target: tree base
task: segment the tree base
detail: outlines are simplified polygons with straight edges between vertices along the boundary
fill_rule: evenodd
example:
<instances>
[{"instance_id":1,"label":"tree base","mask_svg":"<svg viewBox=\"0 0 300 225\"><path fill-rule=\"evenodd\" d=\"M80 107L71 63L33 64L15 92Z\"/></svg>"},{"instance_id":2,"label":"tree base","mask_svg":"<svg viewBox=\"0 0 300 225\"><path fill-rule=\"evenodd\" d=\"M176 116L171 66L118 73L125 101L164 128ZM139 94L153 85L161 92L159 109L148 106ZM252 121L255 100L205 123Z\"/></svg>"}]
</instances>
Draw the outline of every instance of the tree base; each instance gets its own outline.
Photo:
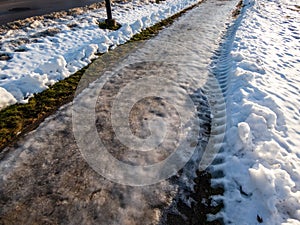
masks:
<instances>
[{"instance_id":1,"label":"tree base","mask_svg":"<svg viewBox=\"0 0 300 225\"><path fill-rule=\"evenodd\" d=\"M115 19L106 19L105 21L99 22L99 27L102 29L117 30L122 26L118 23L117 23Z\"/></svg>"}]
</instances>

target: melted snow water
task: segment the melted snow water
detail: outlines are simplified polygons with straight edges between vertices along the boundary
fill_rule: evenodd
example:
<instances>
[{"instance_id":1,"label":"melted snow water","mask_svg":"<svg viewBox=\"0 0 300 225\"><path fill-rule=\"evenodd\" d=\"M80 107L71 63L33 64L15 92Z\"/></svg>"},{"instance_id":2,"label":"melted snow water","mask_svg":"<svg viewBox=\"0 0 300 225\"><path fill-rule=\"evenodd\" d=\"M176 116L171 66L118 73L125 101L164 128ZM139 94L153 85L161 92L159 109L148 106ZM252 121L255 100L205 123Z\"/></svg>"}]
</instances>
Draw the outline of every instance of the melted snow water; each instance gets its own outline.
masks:
<instances>
[{"instance_id":1,"label":"melted snow water","mask_svg":"<svg viewBox=\"0 0 300 225\"><path fill-rule=\"evenodd\" d=\"M206 206L211 204L209 199L201 198L201 177L199 172L211 164L216 153L220 150L225 130L226 118L223 90L211 69L220 40L227 25L226 21L231 20L231 12L238 1L207 1L183 16L170 27L162 32L155 38L144 43L105 73L99 71L101 62L94 62L87 72L84 78L101 77L78 95L73 104L66 105L40 125L38 129L30 133L17 142L15 146L5 149L6 154L0 163L1 203L1 220L5 223L31 224L35 223L92 224L190 224L200 223L205 218ZM90 136L92 129L88 129L90 121L95 123L98 134L94 139L101 138L105 148L117 159L131 165L153 164L165 159L177 146L176 140L181 138L180 128L187 137L187 143L195 149L189 161L179 173L165 180L163 175L150 173L141 178L142 182L129 176L124 178L125 172L120 171L118 178L112 177L117 168L107 163L105 172L112 172L104 176L121 184L110 181L97 173L98 165L91 163L89 156L83 153L80 144L92 145L94 141ZM167 135L154 154L148 155L127 151L126 140L120 140L116 134L124 125L118 118L112 119L115 101L119 96L120 90L128 84L137 82L143 78L154 77L164 85L167 84L165 89L158 89L163 96L151 95L136 102L129 114L129 124L133 134L141 138L146 138L154 134ZM145 93L150 93L155 83L158 87L161 83L153 81L142 84L143 90L138 89L134 96ZM86 111L78 111L78 102L85 105ZM178 154L177 161L186 160L185 154ZM94 111L95 118L88 117L89 107ZM174 109L174 103L185 106L182 110ZM101 91L94 92L94 87L103 83ZM186 107L187 97L192 99L193 105ZM143 184L152 184L145 186L127 186L123 184ZM191 117L199 126L194 128L190 122ZM167 88L171 82L176 84L174 89ZM125 90L125 104L130 102ZM189 118L182 126L180 122L185 119L185 115ZM72 113L77 116L72 125ZM122 115L122 107L116 109ZM152 178L156 178L161 181L157 183ZM77 137L84 132L83 138ZM166 78L170 82L164 84ZM186 109L182 117L180 113ZM193 131L197 134L189 136ZM204 210L197 211L197 207ZM142 174L146 171L137 171ZM144 120L150 120L149 124ZM217 207L218 203L212 203Z\"/></svg>"}]
</instances>

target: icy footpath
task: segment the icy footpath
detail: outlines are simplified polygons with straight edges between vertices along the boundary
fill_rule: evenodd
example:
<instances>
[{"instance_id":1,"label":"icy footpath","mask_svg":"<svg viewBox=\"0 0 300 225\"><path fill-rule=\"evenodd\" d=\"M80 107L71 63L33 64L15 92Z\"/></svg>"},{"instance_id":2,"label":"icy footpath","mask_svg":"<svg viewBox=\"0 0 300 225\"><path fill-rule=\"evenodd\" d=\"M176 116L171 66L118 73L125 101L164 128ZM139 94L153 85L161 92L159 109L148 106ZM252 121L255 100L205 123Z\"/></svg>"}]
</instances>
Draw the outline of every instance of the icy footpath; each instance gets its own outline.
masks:
<instances>
[{"instance_id":1,"label":"icy footpath","mask_svg":"<svg viewBox=\"0 0 300 225\"><path fill-rule=\"evenodd\" d=\"M94 53L103 53L108 51L108 49L124 43L130 39L133 35L150 26L200 1L198 0L170 0L163 1L158 4L143 4L138 1L131 1L125 4L115 4L113 13L114 17L123 27L117 31L100 30L97 23L106 17L106 13L104 8L86 12L85 14L77 16L69 16L52 21L35 21L28 27L21 30L11 30L0 36L0 54L8 55L11 59L7 61L0 61L0 109L17 102L26 103L29 97L36 93L43 91L50 85L69 76L90 63L92 59L96 57Z\"/></svg>"},{"instance_id":2,"label":"icy footpath","mask_svg":"<svg viewBox=\"0 0 300 225\"><path fill-rule=\"evenodd\" d=\"M246 7L242 10L242 15L233 27L224 43L223 52L228 61L219 62L217 70L224 67L230 63L231 67L228 71L228 80L225 92L227 104L228 127L225 150L222 154L224 163L216 169L224 170L225 177L215 180L215 183L223 183L226 189L223 199L225 206L224 212L220 214L227 224L267 224L271 225L278 224L300 224L300 102L300 25L299 2L293 1L272 0L272 1L261 0L253 1L245 1Z\"/></svg>"},{"instance_id":3,"label":"icy footpath","mask_svg":"<svg viewBox=\"0 0 300 225\"><path fill-rule=\"evenodd\" d=\"M205 168L210 161L209 155L215 146L218 152L223 137L226 120L224 99L215 76L209 70L215 52L219 47L221 35L226 31L226 21L232 20L231 13L238 1L207 1L185 14L156 37L144 43L120 61L108 72L99 71L102 58L94 61L84 74L88 78L98 76L97 80L77 96L72 104L65 105L54 115L48 118L35 130L29 133L12 146L8 146L4 151L5 155L0 162L0 193L2 197L0 203L0 217L4 222L13 220L15 224L42 224L46 222L53 224L106 224L110 225L175 224L201 224L211 200L201 196L205 190L195 194L196 187L202 190L201 182L197 187L194 181L199 163ZM107 179L119 178L118 183L132 182L132 173L122 176L124 173L113 160L95 164L83 157L87 147L94 145L100 138L105 145L95 149L99 152L94 159L102 159L106 150L117 159L129 165L154 165L165 161L180 145L179 141L186 141L189 147L196 150L181 172L169 179L152 185L132 187L111 182ZM143 135L147 134L157 119L169 129L157 129L157 135L165 138L151 151L138 153L121 141L115 129L124 128L119 120L113 122L113 116L123 118L125 122L129 120L133 131L137 134L130 143ZM93 170L91 166L96 169L95 165L107 165L107 173L100 175ZM166 173L154 174L149 173L143 174L145 181L160 178ZM200 123L199 127L185 119L194 117ZM131 112L125 117L120 113L130 105ZM187 110L177 110L174 99ZM181 152L174 165L187 156ZM126 104L114 111L113 106L121 102ZM193 106L187 104L187 97L193 98ZM91 110L94 114L91 118L83 110ZM104 84L106 85L99 89L94 89L93 85ZM134 89L130 89L130 94L126 95L128 88L137 83ZM74 116L75 111L83 118L78 120ZM78 101L84 109L77 111ZM81 149L80 141L88 141ZM97 134L91 137L90 134L97 128ZM113 51L117 51L129 45L123 45ZM146 79L142 89L139 84ZM173 166L167 167L162 168L173 170ZM125 92L125 98L118 100ZM96 93L97 104L93 101ZM132 98L136 100L133 107ZM124 134L132 134L130 130ZM204 210L199 210L199 204ZM151 77L154 81L148 82Z\"/></svg>"}]
</instances>

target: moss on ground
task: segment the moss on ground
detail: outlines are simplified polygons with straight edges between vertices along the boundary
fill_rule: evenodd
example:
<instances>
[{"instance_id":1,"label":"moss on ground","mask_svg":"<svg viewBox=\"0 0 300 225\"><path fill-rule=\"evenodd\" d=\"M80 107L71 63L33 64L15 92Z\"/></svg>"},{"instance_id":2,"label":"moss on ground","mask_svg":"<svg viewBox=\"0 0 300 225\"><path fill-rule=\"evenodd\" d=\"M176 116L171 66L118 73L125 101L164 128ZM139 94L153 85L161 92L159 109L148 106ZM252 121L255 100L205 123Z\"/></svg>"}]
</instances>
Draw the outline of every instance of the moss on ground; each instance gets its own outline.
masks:
<instances>
[{"instance_id":1,"label":"moss on ground","mask_svg":"<svg viewBox=\"0 0 300 225\"><path fill-rule=\"evenodd\" d=\"M34 95L34 97L30 98L27 104L19 104L12 105L6 108L0 112L0 149L3 149L6 145L14 140L18 136L37 127L40 122L44 120L44 118L48 116L54 112L62 105L72 100L78 84L82 75L87 67L85 67L70 77L55 84L48 89L40 93Z\"/></svg>"}]
</instances>

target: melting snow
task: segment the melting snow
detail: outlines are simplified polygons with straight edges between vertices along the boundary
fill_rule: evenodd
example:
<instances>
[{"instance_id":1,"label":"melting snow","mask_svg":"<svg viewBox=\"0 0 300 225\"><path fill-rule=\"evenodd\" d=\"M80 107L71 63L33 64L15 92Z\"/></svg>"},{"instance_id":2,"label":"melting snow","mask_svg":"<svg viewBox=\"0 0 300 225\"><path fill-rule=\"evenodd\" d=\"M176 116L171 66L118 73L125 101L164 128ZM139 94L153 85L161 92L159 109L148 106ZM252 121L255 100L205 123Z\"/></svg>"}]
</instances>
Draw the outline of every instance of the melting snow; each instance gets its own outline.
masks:
<instances>
[{"instance_id":1,"label":"melting snow","mask_svg":"<svg viewBox=\"0 0 300 225\"><path fill-rule=\"evenodd\" d=\"M231 46L232 71L229 75L229 86L226 93L228 124L226 139L226 153L223 154L225 163L221 166L225 173L225 177L214 182L223 183L226 191L224 196L225 210L219 215L225 218L226 224L300 224L300 95L300 24L299 1L266 0L251 0L246 2L240 18L237 23L237 31Z\"/></svg>"},{"instance_id":2,"label":"melting snow","mask_svg":"<svg viewBox=\"0 0 300 225\"><path fill-rule=\"evenodd\" d=\"M18 30L11 30L6 33L1 35L0 42L0 54L7 54L13 58L5 62L0 60L0 109L17 101L26 103L29 97L35 93L40 92L56 82L65 78L89 64L94 57L95 59L95 53L102 53L107 52L109 48L113 48L118 45L123 44L130 39L133 35L150 26L200 1L198 0L174 0L170 1L164 1L157 4L143 4L138 1L134 1L124 4L116 4L114 7L113 16L122 26L120 30L115 31L101 30L98 26L98 22L106 18L106 12L104 8L86 12L85 14L77 16L69 16L51 21L44 21L45 24L39 21L35 21L28 27ZM45 33L50 35L45 37Z\"/></svg>"},{"instance_id":3,"label":"melting snow","mask_svg":"<svg viewBox=\"0 0 300 225\"><path fill-rule=\"evenodd\" d=\"M224 183L225 193L222 197L226 208L218 215L224 218L227 224L300 224L300 110L300 29L299 2L282 0L250 0L244 2L245 6L240 17L236 23L237 29L229 48L231 68L228 79L228 88L226 92L227 120L227 129L224 152L220 153L225 162L217 167L224 171L225 177L214 180L214 183ZM137 3L122 4L115 8L114 16L122 25L121 30L109 32L98 28L97 21L105 17L104 9L94 10L80 16L54 21L50 27L61 31L54 35L40 38L33 35L46 30L42 23L37 22L25 30L11 31L3 35L1 41L1 53L7 53L13 58L8 61L0 61L0 108L17 102L22 102L34 93L42 91L52 84L68 76L91 62L97 52L106 52L110 48L125 42L138 32L198 1L194 0L165 1L160 4L151 4L142 6ZM72 20L72 26L68 23Z\"/></svg>"}]
</instances>

